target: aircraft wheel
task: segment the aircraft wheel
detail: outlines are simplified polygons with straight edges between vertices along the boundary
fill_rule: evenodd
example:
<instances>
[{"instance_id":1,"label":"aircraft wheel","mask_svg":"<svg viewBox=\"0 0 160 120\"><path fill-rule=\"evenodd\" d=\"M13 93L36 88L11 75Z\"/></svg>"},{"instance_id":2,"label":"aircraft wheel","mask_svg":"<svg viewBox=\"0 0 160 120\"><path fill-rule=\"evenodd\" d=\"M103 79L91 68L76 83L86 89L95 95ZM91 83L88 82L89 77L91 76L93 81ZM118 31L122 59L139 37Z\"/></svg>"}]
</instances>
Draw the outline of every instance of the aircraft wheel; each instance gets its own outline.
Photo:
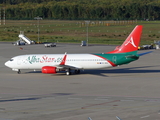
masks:
<instances>
[{"instance_id":1,"label":"aircraft wheel","mask_svg":"<svg viewBox=\"0 0 160 120\"><path fill-rule=\"evenodd\" d=\"M67 75L71 75L71 72L67 71L66 74Z\"/></svg>"},{"instance_id":2,"label":"aircraft wheel","mask_svg":"<svg viewBox=\"0 0 160 120\"><path fill-rule=\"evenodd\" d=\"M20 74L21 74L21 71L19 69L17 73Z\"/></svg>"}]
</instances>

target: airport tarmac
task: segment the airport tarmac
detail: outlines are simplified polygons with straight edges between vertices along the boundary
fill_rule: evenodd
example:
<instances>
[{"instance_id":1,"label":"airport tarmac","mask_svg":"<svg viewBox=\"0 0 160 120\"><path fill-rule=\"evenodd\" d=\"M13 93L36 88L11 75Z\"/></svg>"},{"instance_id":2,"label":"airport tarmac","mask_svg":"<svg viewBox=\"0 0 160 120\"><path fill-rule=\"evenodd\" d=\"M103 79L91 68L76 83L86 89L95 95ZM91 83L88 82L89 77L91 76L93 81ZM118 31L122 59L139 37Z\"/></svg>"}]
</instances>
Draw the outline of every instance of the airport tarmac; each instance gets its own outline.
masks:
<instances>
[{"instance_id":1,"label":"airport tarmac","mask_svg":"<svg viewBox=\"0 0 160 120\"><path fill-rule=\"evenodd\" d=\"M87 120L89 116L94 120L117 120L115 116L118 116L124 120L159 120L160 118L160 50L150 50L154 52L140 57L140 59L129 64L117 67L98 70L86 70L81 72L81 74L68 76L64 73L52 74L43 74L39 71L27 70L22 70L22 74L18 74L5 66L4 63L12 57L24 54L36 54L40 53L43 54L70 53L98 53L107 52L113 50L116 46L96 45L92 45L84 47L74 44L57 44L57 47L45 48L44 45L35 45L17 46L7 43L0 43L0 120ZM138 51L141 52L145 52L149 50Z\"/></svg>"}]
</instances>

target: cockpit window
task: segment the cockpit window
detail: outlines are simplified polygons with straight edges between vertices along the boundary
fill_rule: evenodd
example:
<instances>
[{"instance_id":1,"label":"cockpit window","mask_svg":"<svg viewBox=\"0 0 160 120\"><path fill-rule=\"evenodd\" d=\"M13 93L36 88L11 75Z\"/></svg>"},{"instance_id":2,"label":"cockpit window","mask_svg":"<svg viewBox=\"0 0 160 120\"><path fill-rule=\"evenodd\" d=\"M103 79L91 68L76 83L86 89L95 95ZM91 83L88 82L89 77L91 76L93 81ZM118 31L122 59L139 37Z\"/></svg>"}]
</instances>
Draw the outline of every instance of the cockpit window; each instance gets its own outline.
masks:
<instances>
[{"instance_id":1,"label":"cockpit window","mask_svg":"<svg viewBox=\"0 0 160 120\"><path fill-rule=\"evenodd\" d=\"M13 61L15 59L10 59L10 61Z\"/></svg>"}]
</instances>

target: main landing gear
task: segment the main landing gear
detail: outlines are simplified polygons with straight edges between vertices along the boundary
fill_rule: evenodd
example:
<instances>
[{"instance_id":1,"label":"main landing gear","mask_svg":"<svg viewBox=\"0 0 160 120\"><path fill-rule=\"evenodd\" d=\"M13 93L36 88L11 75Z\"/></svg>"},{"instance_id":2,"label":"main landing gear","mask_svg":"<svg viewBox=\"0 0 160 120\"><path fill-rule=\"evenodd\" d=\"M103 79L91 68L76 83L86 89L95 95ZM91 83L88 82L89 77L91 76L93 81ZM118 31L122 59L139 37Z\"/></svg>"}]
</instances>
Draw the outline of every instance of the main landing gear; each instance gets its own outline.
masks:
<instances>
[{"instance_id":1,"label":"main landing gear","mask_svg":"<svg viewBox=\"0 0 160 120\"><path fill-rule=\"evenodd\" d=\"M67 69L66 74L67 75L71 75L71 69ZM75 74L79 74L80 72L80 70L78 69L74 71Z\"/></svg>"},{"instance_id":2,"label":"main landing gear","mask_svg":"<svg viewBox=\"0 0 160 120\"><path fill-rule=\"evenodd\" d=\"M66 70L66 75L68 75L66 76L71 75L71 69L70 68Z\"/></svg>"},{"instance_id":3,"label":"main landing gear","mask_svg":"<svg viewBox=\"0 0 160 120\"><path fill-rule=\"evenodd\" d=\"M67 71L66 74L67 75L71 75L71 72Z\"/></svg>"}]
</instances>

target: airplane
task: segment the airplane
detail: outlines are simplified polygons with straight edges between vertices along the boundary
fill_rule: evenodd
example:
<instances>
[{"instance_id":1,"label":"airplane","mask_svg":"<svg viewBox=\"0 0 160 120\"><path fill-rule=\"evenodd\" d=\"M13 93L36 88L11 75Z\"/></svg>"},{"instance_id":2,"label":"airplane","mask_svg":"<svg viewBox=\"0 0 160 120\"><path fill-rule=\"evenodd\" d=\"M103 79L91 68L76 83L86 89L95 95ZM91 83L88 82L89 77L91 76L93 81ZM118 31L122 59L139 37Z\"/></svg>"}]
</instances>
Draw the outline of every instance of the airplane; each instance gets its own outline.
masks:
<instances>
[{"instance_id":1,"label":"airplane","mask_svg":"<svg viewBox=\"0 0 160 120\"><path fill-rule=\"evenodd\" d=\"M120 65L127 64L138 59L139 59L140 54L137 54L138 48L140 42L142 31L143 26L141 25L137 25L130 34L121 46L117 47L116 48L115 50L108 52L104 53L86 54L70 54L64 53L66 54L35 54L21 55L11 58L9 61L5 62L5 65L10 68L14 71L17 71L18 74L20 74L22 69L31 69L35 70L37 69L41 69L42 73L49 74L55 74L60 71L66 71L66 75L71 75L71 71L74 71L75 74L79 74L80 70L91 69L100 69L110 67L115 67Z\"/></svg>"}]
</instances>

